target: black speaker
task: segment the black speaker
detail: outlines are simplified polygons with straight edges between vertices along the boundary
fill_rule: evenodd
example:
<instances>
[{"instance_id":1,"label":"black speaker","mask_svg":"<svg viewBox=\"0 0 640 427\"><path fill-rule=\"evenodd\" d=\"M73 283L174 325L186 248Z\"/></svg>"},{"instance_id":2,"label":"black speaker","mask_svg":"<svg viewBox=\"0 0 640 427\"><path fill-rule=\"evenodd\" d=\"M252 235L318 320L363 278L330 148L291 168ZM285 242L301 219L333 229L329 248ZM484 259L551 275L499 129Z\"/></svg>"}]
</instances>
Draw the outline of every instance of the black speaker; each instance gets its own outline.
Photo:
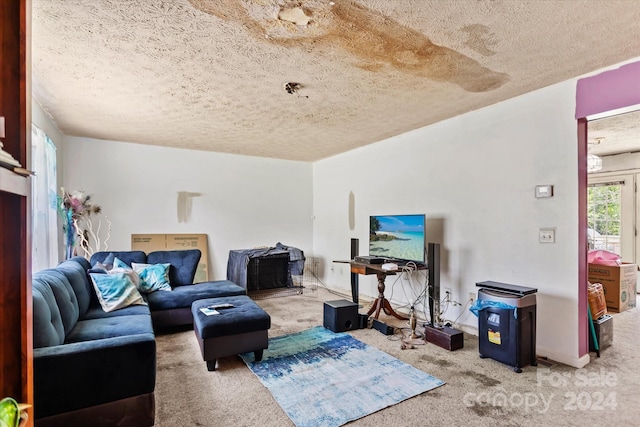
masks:
<instances>
[{"instance_id":1,"label":"black speaker","mask_svg":"<svg viewBox=\"0 0 640 427\"><path fill-rule=\"evenodd\" d=\"M431 325L435 326L439 326L440 300L440 244L436 243L428 243L427 248L428 285L429 289L429 312Z\"/></svg>"},{"instance_id":2,"label":"black speaker","mask_svg":"<svg viewBox=\"0 0 640 427\"><path fill-rule=\"evenodd\" d=\"M357 304L359 301L359 292L358 273L351 272L351 283L352 301ZM359 255L359 240L356 238L351 238L351 260L355 260L355 257Z\"/></svg>"},{"instance_id":3,"label":"black speaker","mask_svg":"<svg viewBox=\"0 0 640 427\"><path fill-rule=\"evenodd\" d=\"M358 304L352 302L347 300L337 300L333 301L328 301L324 303L324 321L323 326L328 329L334 332L343 332L360 328L360 317L358 311Z\"/></svg>"}]
</instances>

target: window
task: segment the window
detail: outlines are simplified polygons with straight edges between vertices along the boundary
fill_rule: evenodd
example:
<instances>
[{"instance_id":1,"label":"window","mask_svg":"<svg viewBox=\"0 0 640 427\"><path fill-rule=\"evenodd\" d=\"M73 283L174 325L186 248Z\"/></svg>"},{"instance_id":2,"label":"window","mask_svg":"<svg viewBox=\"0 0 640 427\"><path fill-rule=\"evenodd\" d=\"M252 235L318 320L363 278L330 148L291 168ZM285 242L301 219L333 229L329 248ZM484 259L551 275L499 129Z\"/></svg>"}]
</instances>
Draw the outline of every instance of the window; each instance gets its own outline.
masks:
<instances>
[{"instance_id":1,"label":"window","mask_svg":"<svg viewBox=\"0 0 640 427\"><path fill-rule=\"evenodd\" d=\"M635 262L634 249L635 230L634 219L634 177L630 175L604 175L606 176L589 177L587 200L587 241L589 250L605 250L620 255L625 262Z\"/></svg>"},{"instance_id":2,"label":"window","mask_svg":"<svg viewBox=\"0 0 640 427\"><path fill-rule=\"evenodd\" d=\"M56 147L49 137L40 129L32 124L32 169L37 173L32 178L32 272L53 267L58 264L58 226L56 154Z\"/></svg>"}]
</instances>

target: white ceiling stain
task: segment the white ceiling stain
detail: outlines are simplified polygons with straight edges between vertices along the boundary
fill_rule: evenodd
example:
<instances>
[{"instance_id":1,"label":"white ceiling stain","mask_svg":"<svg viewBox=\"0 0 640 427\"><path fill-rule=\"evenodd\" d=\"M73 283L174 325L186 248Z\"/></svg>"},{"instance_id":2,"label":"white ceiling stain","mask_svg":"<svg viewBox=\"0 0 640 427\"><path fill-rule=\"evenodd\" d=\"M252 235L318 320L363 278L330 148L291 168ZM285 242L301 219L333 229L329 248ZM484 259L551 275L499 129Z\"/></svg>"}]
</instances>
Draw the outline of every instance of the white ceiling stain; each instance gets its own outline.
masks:
<instances>
[{"instance_id":1,"label":"white ceiling stain","mask_svg":"<svg viewBox=\"0 0 640 427\"><path fill-rule=\"evenodd\" d=\"M285 21L291 22L297 25L306 25L309 23L310 19L300 7L294 7L292 8L282 8L278 14L278 18Z\"/></svg>"},{"instance_id":2,"label":"white ceiling stain","mask_svg":"<svg viewBox=\"0 0 640 427\"><path fill-rule=\"evenodd\" d=\"M635 57L640 56L640 40L637 36L640 8L636 1L510 1L368 0L355 1L297 0L32 0L32 67L34 96L66 135L257 156L307 161L318 160L424 126ZM287 82L299 82L303 96L293 96L284 89Z\"/></svg>"}]
</instances>

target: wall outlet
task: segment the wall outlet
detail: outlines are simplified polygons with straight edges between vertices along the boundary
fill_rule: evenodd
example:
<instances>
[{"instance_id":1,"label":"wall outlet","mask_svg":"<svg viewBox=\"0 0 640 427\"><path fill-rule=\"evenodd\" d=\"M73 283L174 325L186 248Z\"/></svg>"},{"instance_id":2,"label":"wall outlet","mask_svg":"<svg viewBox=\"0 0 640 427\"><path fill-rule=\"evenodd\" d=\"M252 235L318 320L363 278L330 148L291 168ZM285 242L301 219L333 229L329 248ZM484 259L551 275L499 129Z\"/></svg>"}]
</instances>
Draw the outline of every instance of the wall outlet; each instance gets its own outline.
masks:
<instances>
[{"instance_id":1,"label":"wall outlet","mask_svg":"<svg viewBox=\"0 0 640 427\"><path fill-rule=\"evenodd\" d=\"M472 305L475 302L476 294L473 292L469 292L469 300Z\"/></svg>"}]
</instances>

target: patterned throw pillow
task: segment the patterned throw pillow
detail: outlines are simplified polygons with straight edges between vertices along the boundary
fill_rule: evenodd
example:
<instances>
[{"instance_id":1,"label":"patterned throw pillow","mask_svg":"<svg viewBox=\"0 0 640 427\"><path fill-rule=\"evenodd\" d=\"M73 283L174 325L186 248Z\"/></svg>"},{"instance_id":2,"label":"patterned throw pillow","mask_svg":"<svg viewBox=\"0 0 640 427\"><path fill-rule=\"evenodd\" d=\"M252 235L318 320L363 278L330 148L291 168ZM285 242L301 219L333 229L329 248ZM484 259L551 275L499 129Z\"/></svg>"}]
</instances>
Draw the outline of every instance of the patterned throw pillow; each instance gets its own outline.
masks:
<instances>
[{"instance_id":1,"label":"patterned throw pillow","mask_svg":"<svg viewBox=\"0 0 640 427\"><path fill-rule=\"evenodd\" d=\"M132 305L146 305L146 303L137 289L137 285L138 281L136 273L132 269L116 268L115 267L106 274L102 273L89 273L99 301L104 311L109 312Z\"/></svg>"},{"instance_id":2,"label":"patterned throw pillow","mask_svg":"<svg viewBox=\"0 0 640 427\"><path fill-rule=\"evenodd\" d=\"M140 281L138 288L142 293L149 293L160 290L163 291L170 291L172 290L169 279L169 271L170 265L169 263L159 264L146 264L132 263L133 270L138 274Z\"/></svg>"},{"instance_id":3,"label":"patterned throw pillow","mask_svg":"<svg viewBox=\"0 0 640 427\"><path fill-rule=\"evenodd\" d=\"M116 257L115 256L113 263L113 268L121 268L130 269L133 268L120 259Z\"/></svg>"},{"instance_id":4,"label":"patterned throw pillow","mask_svg":"<svg viewBox=\"0 0 640 427\"><path fill-rule=\"evenodd\" d=\"M103 262L96 262L88 271L88 273L102 273L107 274L114 266L115 258L113 254L114 253L110 253L104 260ZM130 268L120 260L117 261L123 265L118 265L123 267Z\"/></svg>"},{"instance_id":5,"label":"patterned throw pillow","mask_svg":"<svg viewBox=\"0 0 640 427\"><path fill-rule=\"evenodd\" d=\"M114 267L115 257L113 253L109 253L107 257L100 263L96 263L95 266L101 265L99 266L101 266L108 271L112 269Z\"/></svg>"}]
</instances>

